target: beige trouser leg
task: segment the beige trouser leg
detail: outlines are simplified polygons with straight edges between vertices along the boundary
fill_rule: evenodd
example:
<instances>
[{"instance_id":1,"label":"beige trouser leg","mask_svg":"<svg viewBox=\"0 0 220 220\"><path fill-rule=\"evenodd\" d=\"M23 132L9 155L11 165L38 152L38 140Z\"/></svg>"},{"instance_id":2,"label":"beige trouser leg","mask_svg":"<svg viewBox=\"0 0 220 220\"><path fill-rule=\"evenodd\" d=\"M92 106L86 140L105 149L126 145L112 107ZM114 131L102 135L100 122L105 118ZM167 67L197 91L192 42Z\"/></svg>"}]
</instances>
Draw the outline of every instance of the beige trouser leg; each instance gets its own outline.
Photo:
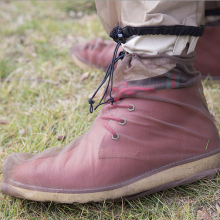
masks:
<instances>
[{"instance_id":1,"label":"beige trouser leg","mask_svg":"<svg viewBox=\"0 0 220 220\"><path fill-rule=\"evenodd\" d=\"M123 28L127 26L138 27L165 26L172 26L176 25L193 26L197 27L204 23L204 1L96 1L97 11L104 28L108 34L112 31L114 27L119 26ZM189 47L187 53L194 51L198 38L193 36L181 36L159 35L145 35L143 36L132 36L126 43L122 45L127 52L132 53L155 55L163 53L171 55L178 55L182 53L188 43Z\"/></svg>"},{"instance_id":2,"label":"beige trouser leg","mask_svg":"<svg viewBox=\"0 0 220 220\"><path fill-rule=\"evenodd\" d=\"M118 26L122 27L129 26L139 27L144 26L154 26L165 25L169 26L174 25L199 26L204 23L204 1L137 1L96 1L97 12L103 25L103 26L108 34L111 32L114 27Z\"/></svg>"}]
</instances>

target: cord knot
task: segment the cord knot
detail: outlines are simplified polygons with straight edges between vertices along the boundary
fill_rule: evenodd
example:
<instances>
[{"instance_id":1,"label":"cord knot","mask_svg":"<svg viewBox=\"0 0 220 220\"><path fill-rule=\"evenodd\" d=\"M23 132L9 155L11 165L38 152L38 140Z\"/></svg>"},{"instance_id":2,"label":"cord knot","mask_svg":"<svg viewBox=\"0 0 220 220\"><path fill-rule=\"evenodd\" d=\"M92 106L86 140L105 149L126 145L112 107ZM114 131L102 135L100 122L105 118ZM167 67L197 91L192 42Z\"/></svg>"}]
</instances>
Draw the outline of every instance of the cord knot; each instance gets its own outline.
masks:
<instances>
[{"instance_id":1,"label":"cord knot","mask_svg":"<svg viewBox=\"0 0 220 220\"><path fill-rule=\"evenodd\" d=\"M88 102L90 105L90 113L93 113L93 105L95 102L91 97L88 101Z\"/></svg>"},{"instance_id":2,"label":"cord knot","mask_svg":"<svg viewBox=\"0 0 220 220\"><path fill-rule=\"evenodd\" d=\"M124 44L125 42L126 44L126 40L123 34L123 29L120 27L118 27L117 34L118 41L119 41Z\"/></svg>"},{"instance_id":3,"label":"cord knot","mask_svg":"<svg viewBox=\"0 0 220 220\"><path fill-rule=\"evenodd\" d=\"M119 27L116 27L111 31L110 36L114 41L118 43L119 41L124 44L125 42L126 44L126 38L128 38L128 37L124 32L123 28Z\"/></svg>"},{"instance_id":4,"label":"cord knot","mask_svg":"<svg viewBox=\"0 0 220 220\"><path fill-rule=\"evenodd\" d=\"M94 104L96 102L92 99L90 99L88 100L89 104Z\"/></svg>"},{"instance_id":5,"label":"cord knot","mask_svg":"<svg viewBox=\"0 0 220 220\"><path fill-rule=\"evenodd\" d=\"M112 106L114 102L114 98L112 97L109 98L111 104Z\"/></svg>"},{"instance_id":6,"label":"cord knot","mask_svg":"<svg viewBox=\"0 0 220 220\"><path fill-rule=\"evenodd\" d=\"M108 103L110 100L110 102L112 106L114 102L114 98L111 96L113 84L113 80L114 66L116 62L120 59L122 60L124 58L125 54L125 52L124 51L120 52L118 56L117 55L118 50L121 44L126 42L126 38L123 33L123 29L121 27L117 27L113 29L113 32L111 32L111 35L114 35L113 39L117 42L117 44L114 51L112 60L108 67L106 71L106 73L101 83L93 95L92 98L88 100L88 101L90 105L90 113L94 112L93 111L93 105L95 102L91 99L93 98L94 98L98 91L103 85L107 80L107 85L101 99L94 109L95 111L100 105ZM106 101L103 101L104 98L107 92L109 87L110 87L109 94L110 98Z\"/></svg>"}]
</instances>

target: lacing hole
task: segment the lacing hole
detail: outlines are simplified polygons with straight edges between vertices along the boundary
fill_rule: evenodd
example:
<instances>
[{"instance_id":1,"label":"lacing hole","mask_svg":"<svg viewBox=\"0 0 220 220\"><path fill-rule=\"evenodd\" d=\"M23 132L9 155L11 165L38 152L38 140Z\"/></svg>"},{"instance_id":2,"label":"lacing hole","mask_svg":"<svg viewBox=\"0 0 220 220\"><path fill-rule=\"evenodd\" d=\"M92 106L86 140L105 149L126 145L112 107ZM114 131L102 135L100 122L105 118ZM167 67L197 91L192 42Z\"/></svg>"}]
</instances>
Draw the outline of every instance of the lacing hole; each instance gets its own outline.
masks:
<instances>
[{"instance_id":1,"label":"lacing hole","mask_svg":"<svg viewBox=\"0 0 220 220\"><path fill-rule=\"evenodd\" d=\"M130 111L130 112L135 110L135 106L133 104L130 104L131 106L132 107L127 109Z\"/></svg>"},{"instance_id":2,"label":"lacing hole","mask_svg":"<svg viewBox=\"0 0 220 220\"><path fill-rule=\"evenodd\" d=\"M118 123L121 125L125 125L126 124L126 120L124 118L120 118L124 121Z\"/></svg>"},{"instance_id":3,"label":"lacing hole","mask_svg":"<svg viewBox=\"0 0 220 220\"><path fill-rule=\"evenodd\" d=\"M118 140L119 139L119 135L120 134L116 133L116 136L112 135L112 139L114 140Z\"/></svg>"}]
</instances>

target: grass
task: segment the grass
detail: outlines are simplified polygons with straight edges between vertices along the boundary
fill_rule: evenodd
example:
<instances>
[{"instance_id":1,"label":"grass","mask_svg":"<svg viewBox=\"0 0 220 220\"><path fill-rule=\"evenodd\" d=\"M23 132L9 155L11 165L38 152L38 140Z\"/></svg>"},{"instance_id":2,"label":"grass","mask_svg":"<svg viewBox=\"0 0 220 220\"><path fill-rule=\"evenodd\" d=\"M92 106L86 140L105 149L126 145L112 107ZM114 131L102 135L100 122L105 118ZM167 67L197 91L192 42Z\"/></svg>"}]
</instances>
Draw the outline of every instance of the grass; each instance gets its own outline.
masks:
<instances>
[{"instance_id":1,"label":"grass","mask_svg":"<svg viewBox=\"0 0 220 220\"><path fill-rule=\"evenodd\" d=\"M47 148L58 146L66 146L72 139L88 130L98 113L89 114L88 97L95 89L103 75L102 71L91 71L88 78L80 82L80 77L84 72L72 64L69 55L69 49L72 44L98 37L108 38L99 21L95 11L95 6L93 2L57 1L48 1L44 2L36 1L12 1L0 1L0 8L0 97L0 120L6 123L0 125L0 167L8 154L15 152L40 152ZM161 192L132 201L124 201L120 203L108 203L76 204L71 205L50 203L43 203L13 198L0 193L0 219L7 219L130 219L197 219L197 211L205 207L214 219L220 219L216 207L216 203L220 198L220 175L213 180L203 180L192 184ZM203 82L205 93L211 113L215 116L217 126L220 131L220 114L219 99L220 85L209 80ZM61 141L56 138L61 135L65 135L65 139ZM0 182L3 178L2 173L0 173ZM79 12L80 17L74 17Z\"/></svg>"}]
</instances>

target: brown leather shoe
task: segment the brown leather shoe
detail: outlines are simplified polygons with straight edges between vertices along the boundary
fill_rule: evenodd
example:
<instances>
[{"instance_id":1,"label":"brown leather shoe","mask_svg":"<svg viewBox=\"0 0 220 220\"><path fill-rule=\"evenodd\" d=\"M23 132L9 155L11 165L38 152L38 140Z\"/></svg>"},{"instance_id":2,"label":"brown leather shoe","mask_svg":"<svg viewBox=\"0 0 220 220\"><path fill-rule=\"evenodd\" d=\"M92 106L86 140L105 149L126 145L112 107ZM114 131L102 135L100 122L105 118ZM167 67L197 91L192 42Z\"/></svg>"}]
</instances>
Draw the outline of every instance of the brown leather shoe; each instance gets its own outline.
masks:
<instances>
[{"instance_id":1,"label":"brown leather shoe","mask_svg":"<svg viewBox=\"0 0 220 220\"><path fill-rule=\"evenodd\" d=\"M74 45L70 50L70 55L74 64L84 70L91 70L95 68L104 70L105 72L112 59L113 55L113 54L116 44L114 41L106 40L104 40L100 38L99 38L87 42ZM119 54L123 49L124 48L120 47L118 53Z\"/></svg>"},{"instance_id":2,"label":"brown leather shoe","mask_svg":"<svg viewBox=\"0 0 220 220\"><path fill-rule=\"evenodd\" d=\"M10 154L3 165L4 182L0 185L3 193L22 198L39 201L51 201L64 203L101 201L106 200L117 200L123 198L132 199L176 186L196 181L202 178L213 178L220 167L220 143L218 131L208 110L202 91L200 79L200 73L195 71L193 67L194 54L189 55L172 57L167 55L159 56L140 56L127 54L116 69L115 76L120 73L121 79L130 75L142 76L151 69L155 70L157 63L160 67L160 62L176 64L174 68L167 73L160 76L130 81L123 80L113 87L112 92L115 101L113 105L105 104L101 112L88 132L63 148L53 148L36 155L25 153Z\"/></svg>"}]
</instances>

